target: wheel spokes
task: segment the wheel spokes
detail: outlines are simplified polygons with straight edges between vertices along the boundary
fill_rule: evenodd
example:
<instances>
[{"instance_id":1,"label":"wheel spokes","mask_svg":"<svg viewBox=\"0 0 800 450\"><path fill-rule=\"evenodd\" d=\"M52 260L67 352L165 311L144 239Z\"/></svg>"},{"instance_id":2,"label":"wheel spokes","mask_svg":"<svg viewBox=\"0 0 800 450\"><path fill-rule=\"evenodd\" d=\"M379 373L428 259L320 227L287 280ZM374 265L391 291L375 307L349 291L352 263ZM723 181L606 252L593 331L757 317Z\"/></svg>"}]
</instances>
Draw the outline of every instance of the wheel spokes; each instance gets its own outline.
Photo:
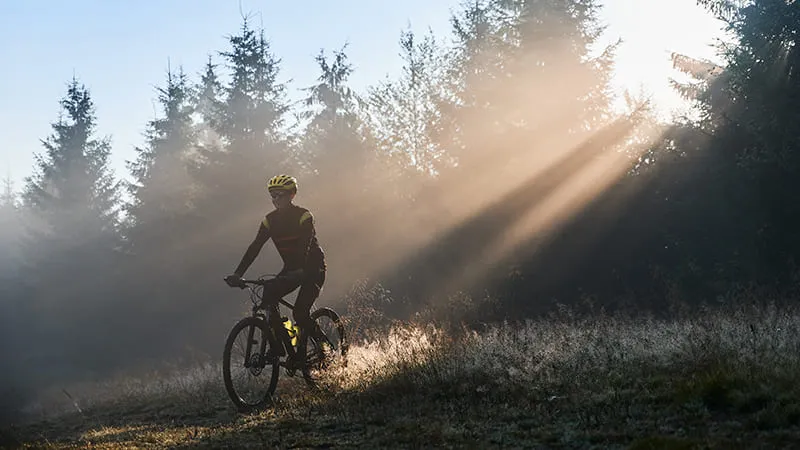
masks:
<instances>
[{"instance_id":1,"label":"wheel spokes","mask_svg":"<svg viewBox=\"0 0 800 450\"><path fill-rule=\"evenodd\" d=\"M309 337L307 349L307 359L309 367L313 369L326 369L334 359L341 354L341 337L338 330L337 324L328 316L319 316L315 322L315 329Z\"/></svg>"},{"instance_id":2,"label":"wheel spokes","mask_svg":"<svg viewBox=\"0 0 800 450\"><path fill-rule=\"evenodd\" d=\"M234 389L242 402L248 405L259 405L268 394L272 373L272 365L276 362L267 360L261 352L262 340L268 339L261 327L251 325L243 328L236 337L231 349L230 362L230 374Z\"/></svg>"}]
</instances>

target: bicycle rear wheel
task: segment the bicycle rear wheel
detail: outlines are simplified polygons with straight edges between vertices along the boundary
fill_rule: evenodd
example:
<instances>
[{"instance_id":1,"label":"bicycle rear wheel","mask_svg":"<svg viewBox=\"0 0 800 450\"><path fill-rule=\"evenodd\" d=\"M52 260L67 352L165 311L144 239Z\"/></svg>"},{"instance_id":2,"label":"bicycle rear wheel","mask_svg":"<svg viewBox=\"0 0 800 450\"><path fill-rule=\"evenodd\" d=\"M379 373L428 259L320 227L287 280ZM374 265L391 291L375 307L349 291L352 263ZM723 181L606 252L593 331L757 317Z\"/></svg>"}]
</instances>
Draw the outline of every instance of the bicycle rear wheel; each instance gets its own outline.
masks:
<instances>
[{"instance_id":1,"label":"bicycle rear wheel","mask_svg":"<svg viewBox=\"0 0 800 450\"><path fill-rule=\"evenodd\" d=\"M265 405L270 401L277 385L279 374L279 368L278 357L270 349L269 326L263 319L255 317L248 317L239 321L232 329L226 341L223 356L223 376L225 387L230 398L240 412L247 412Z\"/></svg>"},{"instance_id":2,"label":"bicycle rear wheel","mask_svg":"<svg viewBox=\"0 0 800 450\"><path fill-rule=\"evenodd\" d=\"M316 379L320 373L325 370L338 360L346 365L346 356L348 348L345 332L344 325L338 314L330 308L324 307L314 311L311 315L315 328L309 336L306 348L306 370L304 370L303 375L309 385L316 386Z\"/></svg>"}]
</instances>

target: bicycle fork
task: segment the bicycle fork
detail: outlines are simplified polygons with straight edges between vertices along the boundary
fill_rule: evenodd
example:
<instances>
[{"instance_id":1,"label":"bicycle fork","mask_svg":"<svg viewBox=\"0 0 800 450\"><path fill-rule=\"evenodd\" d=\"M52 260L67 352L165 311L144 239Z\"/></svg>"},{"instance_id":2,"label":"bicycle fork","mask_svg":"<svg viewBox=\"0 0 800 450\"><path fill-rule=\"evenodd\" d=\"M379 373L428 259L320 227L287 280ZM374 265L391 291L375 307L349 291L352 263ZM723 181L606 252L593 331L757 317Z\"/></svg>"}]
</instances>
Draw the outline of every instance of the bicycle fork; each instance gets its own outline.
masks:
<instances>
[{"instance_id":1,"label":"bicycle fork","mask_svg":"<svg viewBox=\"0 0 800 450\"><path fill-rule=\"evenodd\" d=\"M245 351L245 360L244 362L245 368L253 368L254 365L258 368L263 368L266 362L266 358L261 357L266 354L266 349L267 339L264 339L263 334L260 341L254 338L255 331L257 326L252 324L249 328L248 333L247 343ZM260 359L253 364L252 358L253 356L252 352L253 346L260 344L258 355Z\"/></svg>"}]
</instances>

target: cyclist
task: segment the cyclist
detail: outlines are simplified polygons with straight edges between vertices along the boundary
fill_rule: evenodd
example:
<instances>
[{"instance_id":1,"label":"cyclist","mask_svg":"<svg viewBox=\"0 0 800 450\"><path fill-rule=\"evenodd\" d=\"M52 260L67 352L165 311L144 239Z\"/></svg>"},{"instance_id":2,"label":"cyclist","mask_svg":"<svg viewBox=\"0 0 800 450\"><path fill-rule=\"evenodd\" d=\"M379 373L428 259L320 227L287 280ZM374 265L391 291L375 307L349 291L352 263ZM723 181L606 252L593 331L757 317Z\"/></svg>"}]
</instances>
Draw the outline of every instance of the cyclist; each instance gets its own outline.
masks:
<instances>
[{"instance_id":1,"label":"cyclist","mask_svg":"<svg viewBox=\"0 0 800 450\"><path fill-rule=\"evenodd\" d=\"M265 301L274 301L300 288L293 311L293 318L298 327L298 350L295 361L287 361L290 370L301 368L305 364L307 335L305 331L313 329L313 323L310 317L310 309L320 292L325 281L326 269L325 255L317 240L312 214L306 209L292 203L297 191L297 181L294 177L286 175L277 175L268 180L267 187L275 209L267 214L259 226L256 236L245 252L238 266L233 273L224 279L230 287L244 287L242 277L258 255L267 240L272 239L285 265L276 278L265 281L263 295Z\"/></svg>"}]
</instances>

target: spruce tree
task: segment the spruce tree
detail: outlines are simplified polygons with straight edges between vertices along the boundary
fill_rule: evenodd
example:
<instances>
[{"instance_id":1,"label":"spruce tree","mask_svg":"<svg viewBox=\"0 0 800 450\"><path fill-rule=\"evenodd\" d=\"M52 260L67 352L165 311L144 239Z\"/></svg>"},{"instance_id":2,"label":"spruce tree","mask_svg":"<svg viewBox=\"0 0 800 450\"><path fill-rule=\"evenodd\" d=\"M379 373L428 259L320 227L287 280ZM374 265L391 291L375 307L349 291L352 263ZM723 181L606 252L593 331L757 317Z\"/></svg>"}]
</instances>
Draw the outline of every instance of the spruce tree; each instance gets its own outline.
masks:
<instances>
[{"instance_id":1,"label":"spruce tree","mask_svg":"<svg viewBox=\"0 0 800 450\"><path fill-rule=\"evenodd\" d=\"M703 4L723 22L734 39L731 44L719 47L725 65L698 96L702 113L698 126L713 137L712 149L726 167L726 176L737 190L728 190L729 195L739 199L731 207L740 213L743 220L736 220L736 225L750 224L739 235L756 237L761 270L758 277L771 282L778 279L790 285L795 274L793 266L800 257L800 209L792 194L800 188L800 91L800 47L798 39L800 32L800 5L796 2L765 0L738 2L718 0L702 0Z\"/></svg>"},{"instance_id":2,"label":"spruce tree","mask_svg":"<svg viewBox=\"0 0 800 450\"><path fill-rule=\"evenodd\" d=\"M360 185L355 179L360 179L367 164L370 154L365 145L363 122L359 114L359 99L348 85L348 79L353 69L343 48L335 52L330 62L322 49L315 58L320 71L317 83L305 89L308 94L305 100L305 117L309 122L304 133L303 151L313 171L329 182L345 174L351 182L341 183L342 188Z\"/></svg>"},{"instance_id":3,"label":"spruce tree","mask_svg":"<svg viewBox=\"0 0 800 450\"><path fill-rule=\"evenodd\" d=\"M223 86L218 76L217 69L218 65L213 63L210 55L200 76L200 81L194 87L192 91L192 101L195 106L194 118L198 132L198 145L210 149L219 149L221 144L218 132L220 128L223 111Z\"/></svg>"},{"instance_id":4,"label":"spruce tree","mask_svg":"<svg viewBox=\"0 0 800 450\"><path fill-rule=\"evenodd\" d=\"M91 265L104 259L119 246L119 184L108 166L111 147L109 138L98 139L94 137L95 127L95 108L88 89L74 78L68 85L67 94L60 102L63 109L62 114L58 121L52 124L53 134L41 142L46 150L45 154L37 154L34 174L26 178L26 185L22 195L24 205L30 212L38 230L31 244L37 249L36 255L43 264L52 259L44 255L53 253L65 257L59 262L74 268L74 261L68 255L72 252L76 252L75 256L88 252L101 259L76 258Z\"/></svg>"},{"instance_id":5,"label":"spruce tree","mask_svg":"<svg viewBox=\"0 0 800 450\"><path fill-rule=\"evenodd\" d=\"M167 74L166 86L158 89L158 100L161 106L163 116L148 122L146 134L147 145L143 148L136 148L137 156L136 160L128 162L128 166L134 181L128 186L132 199L128 212L133 227L141 230L149 228L172 235L176 230L168 230L167 223L173 218L186 215L189 209L191 200L191 186L185 160L194 147L196 133L192 119L193 107L190 102L187 76L181 71L174 73L170 70Z\"/></svg>"},{"instance_id":6,"label":"spruce tree","mask_svg":"<svg viewBox=\"0 0 800 450\"><path fill-rule=\"evenodd\" d=\"M27 228L23 246L25 283L30 308L38 314L30 332L52 344L28 352L26 364L51 364L61 368L61 375L68 376L71 371L90 370L105 363L101 358L87 359L82 355L117 355L113 340L98 339L122 321L113 309L121 300L116 285L118 278L120 238L119 233L119 185L108 166L111 147L109 138L95 138L95 108L88 89L73 78L68 87L66 96L61 100L62 114L52 126L53 132L43 143L45 153L36 155L36 170L26 181L22 196ZM41 375L46 379L54 373Z\"/></svg>"},{"instance_id":7,"label":"spruce tree","mask_svg":"<svg viewBox=\"0 0 800 450\"><path fill-rule=\"evenodd\" d=\"M263 203L265 182L268 174L280 172L286 165L288 156L284 131L284 117L289 108L286 99L285 86L278 82L279 67L280 61L271 52L263 31L253 30L245 19L240 33L229 38L230 50L221 53L232 73L230 82L223 87L223 98L219 116L208 120L221 140L222 148L213 146L201 148L191 173L199 183L202 197L201 213L212 222L253 208L253 202ZM206 86L212 93L215 85L213 73L207 70ZM205 109L214 112L217 107Z\"/></svg>"},{"instance_id":8,"label":"spruce tree","mask_svg":"<svg viewBox=\"0 0 800 450\"><path fill-rule=\"evenodd\" d=\"M195 224L193 182L188 171L188 160L195 150L198 132L193 119L196 107L191 96L191 85L181 68L176 71L168 69L164 87L157 87L157 99L160 106L160 115L147 123L144 146L136 148L136 159L127 163L133 181L128 184L131 199L127 209L126 248L126 273L135 274L135 279L127 280L126 293L131 300L126 316L139 319L133 322L157 320L169 322L185 308L183 292L194 283L191 263L196 257L193 240ZM147 339L169 339L170 327L159 328L157 332L148 329L147 335L141 335L141 329L135 327L125 335L141 342ZM137 352L147 352L151 350L137 345ZM129 357L146 356L130 352Z\"/></svg>"},{"instance_id":9,"label":"spruce tree","mask_svg":"<svg viewBox=\"0 0 800 450\"><path fill-rule=\"evenodd\" d=\"M15 278L20 272L19 270L21 261L20 246L19 244L22 237L23 228L22 210L19 205L18 200L18 196L14 189L13 181L9 178L3 179L3 186L0 195L0 245L4 250L0 256L0 278L7 281ZM8 283L0 283L0 298L4 298L3 292Z\"/></svg>"},{"instance_id":10,"label":"spruce tree","mask_svg":"<svg viewBox=\"0 0 800 450\"><path fill-rule=\"evenodd\" d=\"M443 75L444 58L443 51L431 31L421 38L410 30L406 30L401 33L400 43L401 51L400 55L404 63L399 79L382 82L369 90L369 115L372 128L376 136L379 153L392 156L406 168L413 168L426 175L435 175L446 162L441 148L435 141L438 134L439 120L439 106L444 96Z\"/></svg>"},{"instance_id":11,"label":"spruce tree","mask_svg":"<svg viewBox=\"0 0 800 450\"><path fill-rule=\"evenodd\" d=\"M27 330L25 325L35 319L29 313L26 301L24 284L22 278L20 247L19 242L22 236L21 212L12 180L8 177L4 179L0 193L0 246L3 250L0 254L0 341L7 344L0 347L0 358L4 363L4 370L0 371L0 395L4 400L0 410L0 421L13 419L17 414L17 410L27 399L24 391L20 353L14 344L25 340Z\"/></svg>"},{"instance_id":12,"label":"spruce tree","mask_svg":"<svg viewBox=\"0 0 800 450\"><path fill-rule=\"evenodd\" d=\"M0 195L0 240L3 244L3 248L7 250L0 258L3 263L14 260L18 257L18 242L20 237L21 213L18 202L18 196L14 189L13 181L8 177L3 180L3 186ZM7 271L0 269L0 273Z\"/></svg>"},{"instance_id":13,"label":"spruce tree","mask_svg":"<svg viewBox=\"0 0 800 450\"><path fill-rule=\"evenodd\" d=\"M3 179L2 193L0 193L0 207L6 208L7 207L17 207L17 195L14 190L14 184L10 177L10 176Z\"/></svg>"}]
</instances>

